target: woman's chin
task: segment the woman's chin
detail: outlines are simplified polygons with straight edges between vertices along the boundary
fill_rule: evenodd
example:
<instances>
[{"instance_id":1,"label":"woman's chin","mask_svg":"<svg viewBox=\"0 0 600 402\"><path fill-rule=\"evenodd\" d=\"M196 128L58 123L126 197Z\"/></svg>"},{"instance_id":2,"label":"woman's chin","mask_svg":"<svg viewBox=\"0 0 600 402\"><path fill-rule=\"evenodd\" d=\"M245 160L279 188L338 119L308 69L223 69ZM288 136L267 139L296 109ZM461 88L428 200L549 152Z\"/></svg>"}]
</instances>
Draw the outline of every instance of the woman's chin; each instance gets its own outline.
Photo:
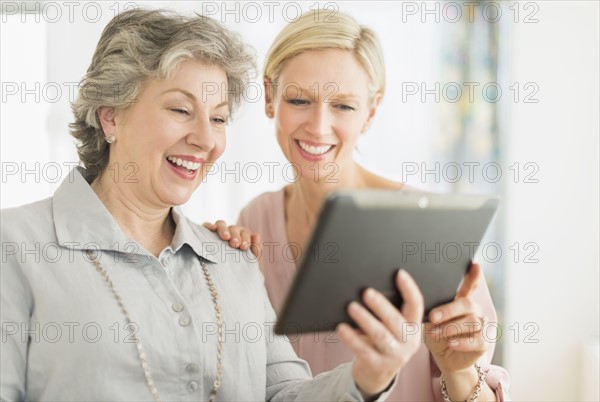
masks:
<instances>
[{"instance_id":1,"label":"woman's chin","mask_svg":"<svg viewBox=\"0 0 600 402\"><path fill-rule=\"evenodd\" d=\"M175 206L182 205L188 202L199 185L200 181L181 181L178 177L168 176L156 184L156 194L162 203L171 206Z\"/></svg>"},{"instance_id":2,"label":"woman's chin","mask_svg":"<svg viewBox=\"0 0 600 402\"><path fill-rule=\"evenodd\" d=\"M164 194L160 196L161 203L170 207L178 206L187 203L192 196L193 192L187 191L182 191L180 192L171 192Z\"/></svg>"}]
</instances>

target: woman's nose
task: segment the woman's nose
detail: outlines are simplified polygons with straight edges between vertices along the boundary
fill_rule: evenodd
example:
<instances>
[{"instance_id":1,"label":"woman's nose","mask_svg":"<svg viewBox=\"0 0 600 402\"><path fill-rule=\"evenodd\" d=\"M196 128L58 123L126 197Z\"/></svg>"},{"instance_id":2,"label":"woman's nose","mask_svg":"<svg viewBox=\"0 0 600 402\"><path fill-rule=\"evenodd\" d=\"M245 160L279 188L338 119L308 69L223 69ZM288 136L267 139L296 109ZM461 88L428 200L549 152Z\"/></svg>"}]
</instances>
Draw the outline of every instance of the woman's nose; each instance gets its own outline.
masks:
<instances>
[{"instance_id":1,"label":"woman's nose","mask_svg":"<svg viewBox=\"0 0 600 402\"><path fill-rule=\"evenodd\" d=\"M327 135L331 133L331 125L332 117L327 104L319 104L314 109L312 113L310 114L309 119L306 125L306 128L308 132L316 136L322 136Z\"/></svg>"},{"instance_id":2,"label":"woman's nose","mask_svg":"<svg viewBox=\"0 0 600 402\"><path fill-rule=\"evenodd\" d=\"M193 126L190 133L188 134L187 139L188 144L196 146L200 148L206 152L210 152L214 148L216 143L214 136L215 134L209 118L200 118Z\"/></svg>"}]
</instances>

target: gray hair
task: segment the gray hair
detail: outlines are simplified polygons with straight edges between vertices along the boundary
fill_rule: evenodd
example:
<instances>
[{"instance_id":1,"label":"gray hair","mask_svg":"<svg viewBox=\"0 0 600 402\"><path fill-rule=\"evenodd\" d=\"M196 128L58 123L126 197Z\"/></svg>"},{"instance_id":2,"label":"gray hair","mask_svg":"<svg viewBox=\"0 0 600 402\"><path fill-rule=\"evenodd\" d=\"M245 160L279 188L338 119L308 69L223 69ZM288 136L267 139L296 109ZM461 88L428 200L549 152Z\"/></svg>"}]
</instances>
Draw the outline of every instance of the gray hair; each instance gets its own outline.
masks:
<instances>
[{"instance_id":1,"label":"gray hair","mask_svg":"<svg viewBox=\"0 0 600 402\"><path fill-rule=\"evenodd\" d=\"M125 111L139 94L141 87L148 81L168 78L180 62L191 59L201 61L221 68L227 76L229 111L233 112L238 106L244 87L250 80L255 70L254 51L244 43L239 35L231 31L213 19L199 15L188 17L161 10L150 10L137 9L124 12L112 19L104 29L86 74L79 86L79 95L72 105L75 121L70 126L72 135L79 141L78 152L81 163L86 167L89 180L94 180L104 169L108 163L109 149L97 114L99 107L108 106Z\"/></svg>"}]
</instances>

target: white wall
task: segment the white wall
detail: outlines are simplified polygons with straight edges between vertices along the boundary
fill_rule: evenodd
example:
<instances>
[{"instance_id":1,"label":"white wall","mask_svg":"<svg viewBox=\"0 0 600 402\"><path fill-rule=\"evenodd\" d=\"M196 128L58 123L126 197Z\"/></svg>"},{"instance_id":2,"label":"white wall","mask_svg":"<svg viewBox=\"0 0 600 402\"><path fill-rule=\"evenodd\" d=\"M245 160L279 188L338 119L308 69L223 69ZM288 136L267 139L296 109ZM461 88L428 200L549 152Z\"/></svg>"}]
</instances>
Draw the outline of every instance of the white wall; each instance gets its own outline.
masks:
<instances>
[{"instance_id":1,"label":"white wall","mask_svg":"<svg viewBox=\"0 0 600 402\"><path fill-rule=\"evenodd\" d=\"M48 115L49 103L41 101L40 91L35 91L36 83L40 89L46 81L46 65L47 49L45 40L46 24L42 23L28 25L17 23L13 24L7 33L8 20L4 20L5 15L0 15L3 19L0 28L0 69L2 83L0 105L0 147L2 166L1 183L2 187L0 203L2 207L16 205L50 195L52 190L52 183L39 177L41 166L50 162L49 140L46 134L46 119ZM24 47L29 54L35 54L35 63L15 63ZM23 167L33 170L33 174L26 174L22 180ZM22 89L33 89L33 94L24 95ZM54 173L47 171L49 177L54 178ZM10 20L17 20L19 16L12 16ZM40 168L36 169L35 163L39 163ZM35 141L36 147L30 145ZM25 103L21 100L25 95ZM22 126L20 122L28 122ZM23 38L15 41L14 38ZM27 40L29 38L38 40Z\"/></svg>"},{"instance_id":2,"label":"white wall","mask_svg":"<svg viewBox=\"0 0 600 402\"><path fill-rule=\"evenodd\" d=\"M579 388L581 379L588 374L581 371L583 345L588 342L598 344L599 310L599 153L599 111L598 90L599 52L599 2L579 1L539 1L538 24L512 23L512 39L505 41L510 82L536 82L539 86L538 103L509 102L509 122L502 128L507 140L503 157L508 164L515 162L536 162L539 166L538 183L510 183L505 186L506 216L506 238L511 242L534 242L539 246L538 263L523 263L523 248L520 263L509 265L506 302L508 323L521 327L519 336L515 340L516 329L506 331L506 359L513 383L510 393L518 400L573 400L594 394ZM591 390L598 399L598 359L595 363L596 377ZM526 342L525 336L536 329L540 329L533 337L538 343ZM533 323L526 331L525 323Z\"/></svg>"},{"instance_id":3,"label":"white wall","mask_svg":"<svg viewBox=\"0 0 600 402\"><path fill-rule=\"evenodd\" d=\"M11 7L3 6L2 81L6 83L29 81L28 88L39 82L41 95L38 103L31 94L21 98L22 92L7 95L2 105L2 161L18 161L19 171L15 174L4 171L3 189L0 200L2 207L15 206L49 196L60 185L60 180L49 182L44 177L53 178L55 169L47 163L60 164L62 177L67 177L68 164L78 161L73 141L68 134L67 125L71 120L69 88L81 79L88 65L102 29L115 13L132 5L171 9L184 12L218 9L212 16L238 32L255 48L260 72L269 45L282 27L295 16L296 10L309 11L317 2L278 2L272 9L272 22L268 6L260 5L262 17L255 21L253 8L244 8L244 2L233 3L185 1L115 2L83 2L68 6L60 2L27 2L26 10L39 10L41 15L14 13L12 4L16 4L18 11L23 9L22 2L10 2ZM230 222L236 219L240 209L253 197L267 190L277 189L289 182L289 170L283 171L286 162L275 141L273 125L264 117L263 96L244 104L229 128L227 149L218 164L220 170L206 180L183 209L191 218L200 222L222 218ZM356 157L371 170L398 181L402 178L401 161L428 161L432 158L431 141L439 130L436 120L431 118L438 104L419 102L419 96L413 96L409 102L402 102L402 92L390 90L372 127L360 143L361 154ZM440 24L423 24L416 16L404 24L395 24L389 16L401 14L401 3L385 1L340 2L339 8L358 18L360 22L374 28L380 39L385 52L390 88L400 88L403 81L435 81L439 75ZM36 178L33 173L21 178L22 169L35 169L32 161L42 161ZM279 168L271 180L268 167L269 163L279 163ZM37 144L43 155L33 154L28 144ZM261 167L259 180L253 183L256 172L251 163ZM56 97L52 89L55 85L62 89L62 96ZM412 184L424 187L416 175ZM262 87L262 78L255 83ZM32 114L32 107L40 110Z\"/></svg>"}]
</instances>

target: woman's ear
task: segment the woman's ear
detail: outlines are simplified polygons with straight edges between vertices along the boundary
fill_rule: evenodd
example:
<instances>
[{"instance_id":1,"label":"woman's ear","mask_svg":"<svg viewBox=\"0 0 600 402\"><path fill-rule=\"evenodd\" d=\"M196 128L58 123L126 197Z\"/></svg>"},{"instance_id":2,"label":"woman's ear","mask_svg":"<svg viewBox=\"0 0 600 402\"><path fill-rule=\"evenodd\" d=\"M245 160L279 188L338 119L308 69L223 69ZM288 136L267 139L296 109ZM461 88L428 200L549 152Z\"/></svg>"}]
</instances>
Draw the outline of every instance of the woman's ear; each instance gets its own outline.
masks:
<instances>
[{"instance_id":1,"label":"woman's ear","mask_svg":"<svg viewBox=\"0 0 600 402\"><path fill-rule=\"evenodd\" d=\"M116 123L115 119L116 115L116 111L114 107L103 106L98 109L97 114L105 136L114 135L116 134Z\"/></svg>"},{"instance_id":2,"label":"woman's ear","mask_svg":"<svg viewBox=\"0 0 600 402\"><path fill-rule=\"evenodd\" d=\"M268 118L274 118L274 107L273 103L274 95L274 86L270 79L266 78L264 79L265 101L265 112Z\"/></svg>"},{"instance_id":3,"label":"woman's ear","mask_svg":"<svg viewBox=\"0 0 600 402\"><path fill-rule=\"evenodd\" d=\"M370 106L369 107L369 112L368 117L365 123L361 132L362 133L366 132L370 126L375 116L377 110L384 96L380 93L382 92L377 92L374 96Z\"/></svg>"}]
</instances>

